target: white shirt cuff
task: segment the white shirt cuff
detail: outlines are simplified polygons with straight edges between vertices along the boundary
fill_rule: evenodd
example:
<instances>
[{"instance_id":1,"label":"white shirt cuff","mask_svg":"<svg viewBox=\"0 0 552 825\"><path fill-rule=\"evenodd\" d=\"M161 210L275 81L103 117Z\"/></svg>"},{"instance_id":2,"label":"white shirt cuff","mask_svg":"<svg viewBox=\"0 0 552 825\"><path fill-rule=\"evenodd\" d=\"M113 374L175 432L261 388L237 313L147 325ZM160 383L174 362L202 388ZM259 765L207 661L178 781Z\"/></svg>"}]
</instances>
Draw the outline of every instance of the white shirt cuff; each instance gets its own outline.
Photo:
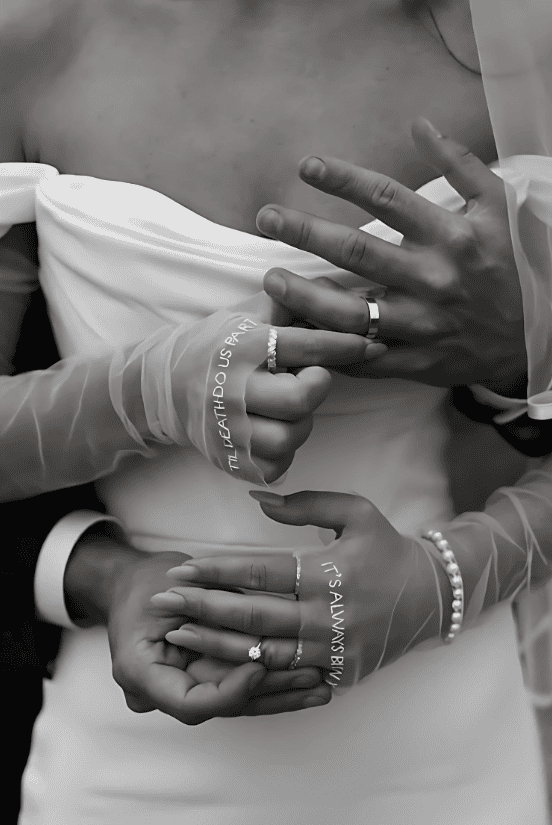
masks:
<instances>
[{"instance_id":1,"label":"white shirt cuff","mask_svg":"<svg viewBox=\"0 0 552 825\"><path fill-rule=\"evenodd\" d=\"M64 596L64 575L69 558L76 544L86 530L95 524L108 521L119 524L118 519L93 511L81 510L70 513L57 522L46 538L41 549L36 568L34 584L35 605L38 617L47 623L71 629L77 629L76 625L72 622L67 611Z\"/></svg>"}]
</instances>

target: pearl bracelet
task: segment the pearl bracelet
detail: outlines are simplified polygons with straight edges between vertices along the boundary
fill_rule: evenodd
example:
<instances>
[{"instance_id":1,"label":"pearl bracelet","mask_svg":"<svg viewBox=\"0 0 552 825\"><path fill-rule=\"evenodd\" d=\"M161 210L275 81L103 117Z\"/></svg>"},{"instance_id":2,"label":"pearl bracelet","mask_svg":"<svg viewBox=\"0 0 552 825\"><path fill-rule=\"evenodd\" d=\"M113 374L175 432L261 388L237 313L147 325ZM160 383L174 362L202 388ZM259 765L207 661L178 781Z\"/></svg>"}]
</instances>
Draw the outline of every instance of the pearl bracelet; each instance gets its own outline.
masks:
<instances>
[{"instance_id":1,"label":"pearl bracelet","mask_svg":"<svg viewBox=\"0 0 552 825\"><path fill-rule=\"evenodd\" d=\"M453 596L451 624L448 632L444 639L445 643L451 643L454 639L461 628L464 616L464 586L462 576L454 554L448 542L439 531L429 530L422 537L431 540L439 551L445 563L445 567L452 589Z\"/></svg>"}]
</instances>

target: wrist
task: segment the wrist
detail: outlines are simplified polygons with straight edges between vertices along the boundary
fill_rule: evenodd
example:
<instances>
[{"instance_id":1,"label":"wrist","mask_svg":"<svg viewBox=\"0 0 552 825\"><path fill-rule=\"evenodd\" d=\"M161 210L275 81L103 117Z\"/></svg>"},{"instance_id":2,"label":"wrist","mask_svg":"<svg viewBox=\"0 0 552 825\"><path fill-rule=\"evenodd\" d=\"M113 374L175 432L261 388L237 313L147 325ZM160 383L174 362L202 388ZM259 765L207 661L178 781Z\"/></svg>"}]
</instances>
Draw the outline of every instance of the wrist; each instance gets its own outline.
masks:
<instances>
[{"instance_id":1,"label":"wrist","mask_svg":"<svg viewBox=\"0 0 552 825\"><path fill-rule=\"evenodd\" d=\"M86 531L76 544L70 557L64 576L64 593L67 610L73 622L82 628L106 624L114 585L123 569L148 555L135 549L124 543L121 531L114 525L94 525L90 530Z\"/></svg>"}]
</instances>

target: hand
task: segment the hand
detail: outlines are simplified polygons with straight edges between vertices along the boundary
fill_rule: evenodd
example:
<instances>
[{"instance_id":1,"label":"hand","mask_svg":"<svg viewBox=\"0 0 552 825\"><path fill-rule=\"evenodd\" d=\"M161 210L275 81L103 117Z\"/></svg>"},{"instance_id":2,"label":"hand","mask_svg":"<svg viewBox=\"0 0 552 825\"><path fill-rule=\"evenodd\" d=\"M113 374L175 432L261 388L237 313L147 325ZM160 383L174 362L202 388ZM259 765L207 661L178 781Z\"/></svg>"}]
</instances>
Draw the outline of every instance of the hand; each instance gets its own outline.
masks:
<instances>
[{"instance_id":1,"label":"hand","mask_svg":"<svg viewBox=\"0 0 552 825\"><path fill-rule=\"evenodd\" d=\"M343 369L356 375L408 378L442 386L480 382L500 392L525 374L526 362L521 292L512 248L504 183L463 146L439 135L427 121L420 119L413 124L412 137L425 160L447 179L468 204L460 215L432 203L388 177L330 158L306 158L300 165L300 177L310 185L360 206L405 236L400 247L359 230L334 224L304 213L276 206L264 207L257 216L257 226L266 235L315 254L342 268L386 287L385 297L377 297L380 313L380 337L391 346L389 351L370 363ZM271 270L264 279L267 293L293 312L297 318L306 318L318 327L366 334L369 318L366 302L356 292L344 289L328 279L308 281L283 270Z\"/></svg>"},{"instance_id":2,"label":"hand","mask_svg":"<svg viewBox=\"0 0 552 825\"><path fill-rule=\"evenodd\" d=\"M277 358L278 367L292 369L297 371L272 374L264 366L251 373L247 381L245 399L247 412L252 429L251 440L251 453L257 464L263 471L265 480L270 483L280 477L291 465L296 451L307 439L313 427L312 414L325 398L331 387L331 374L320 365L330 366L361 361L377 356L387 347L369 342L356 335L340 335L336 332L311 330L291 327L278 327Z\"/></svg>"},{"instance_id":3,"label":"hand","mask_svg":"<svg viewBox=\"0 0 552 825\"><path fill-rule=\"evenodd\" d=\"M141 553L107 538L92 534L75 549L66 578L66 594L74 616L80 617L80 624L101 622L107 625L115 679L123 690L128 707L135 712L146 712L158 709L186 724L195 725L217 716L258 715L293 711L330 701L330 690L321 683L321 672L312 668L269 674L261 664L252 662L239 666L219 661L209 656L193 654L167 643L164 638L167 632L182 625L182 614L171 609L155 608L150 602L151 595L167 585L166 570L189 559L181 553Z\"/></svg>"},{"instance_id":4,"label":"hand","mask_svg":"<svg viewBox=\"0 0 552 825\"><path fill-rule=\"evenodd\" d=\"M297 525L311 524L334 529L340 538L320 552L302 555L298 602L265 593L293 593L296 579L296 559L290 555L228 556L190 560L167 574L180 585L152 598L155 606L171 605L176 611L180 597L180 613L194 620L167 634L166 641L229 661L247 662L249 649L263 639L261 660L268 669L288 668L295 655L299 638L303 645L300 663L327 669L331 683L346 687L406 652L413 645L438 635L444 626L443 605L451 607L452 601L447 575L436 560L432 543L400 535L377 509L363 497L335 493L305 492L284 497L263 493L251 494L260 501L264 513L278 522ZM199 584L210 587L236 587L262 591L263 595L246 595L214 589L198 589Z\"/></svg>"}]
</instances>

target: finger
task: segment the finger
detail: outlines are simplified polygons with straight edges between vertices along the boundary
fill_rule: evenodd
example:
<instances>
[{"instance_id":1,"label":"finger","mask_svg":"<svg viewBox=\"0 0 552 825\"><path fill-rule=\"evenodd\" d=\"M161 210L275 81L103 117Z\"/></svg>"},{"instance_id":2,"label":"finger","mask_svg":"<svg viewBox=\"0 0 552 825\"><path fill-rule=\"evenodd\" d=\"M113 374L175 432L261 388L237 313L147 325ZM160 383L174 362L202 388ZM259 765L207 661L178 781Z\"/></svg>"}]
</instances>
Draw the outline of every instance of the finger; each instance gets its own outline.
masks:
<instances>
[{"instance_id":1,"label":"finger","mask_svg":"<svg viewBox=\"0 0 552 825\"><path fill-rule=\"evenodd\" d=\"M367 342L363 336L324 330L314 330L295 327L278 327L278 333L276 354L278 367L285 368L295 368L305 366L331 366L364 360Z\"/></svg>"},{"instance_id":2,"label":"finger","mask_svg":"<svg viewBox=\"0 0 552 825\"><path fill-rule=\"evenodd\" d=\"M252 699L244 707L241 715L254 716L284 713L326 705L331 701L332 691L329 685L323 683L314 690L300 690Z\"/></svg>"},{"instance_id":3,"label":"finger","mask_svg":"<svg viewBox=\"0 0 552 825\"><path fill-rule=\"evenodd\" d=\"M265 275L264 283L265 291L272 297L283 304L297 317L307 318L310 323L325 327L331 326L335 330L366 334L370 325L370 312L363 293L341 287L327 279L308 280L286 270L274 269ZM452 317L438 307L413 297L389 291L385 296L376 298L380 314L378 336L410 341L440 335L453 330L454 324ZM379 358L386 350L377 350L376 354Z\"/></svg>"},{"instance_id":4,"label":"finger","mask_svg":"<svg viewBox=\"0 0 552 825\"><path fill-rule=\"evenodd\" d=\"M304 181L320 190L344 199L362 208L411 240L421 243L432 243L442 239L448 233L450 224L456 219L450 212L429 201L388 176L333 158L319 158L311 156L303 159L299 166L300 176Z\"/></svg>"},{"instance_id":5,"label":"finger","mask_svg":"<svg viewBox=\"0 0 552 825\"><path fill-rule=\"evenodd\" d=\"M278 522L297 526L312 525L332 529L339 533L355 532L368 527L375 516L381 515L375 506L363 497L344 493L305 491L286 496L250 490L250 496L259 502L266 515ZM264 635L277 635L275 634L260 634Z\"/></svg>"},{"instance_id":6,"label":"finger","mask_svg":"<svg viewBox=\"0 0 552 825\"><path fill-rule=\"evenodd\" d=\"M313 424L312 416L307 416L294 422L289 422L250 415L249 419L252 427L251 442L251 452L256 456L268 459L279 459L290 453L294 453L308 438L312 430Z\"/></svg>"},{"instance_id":7,"label":"finger","mask_svg":"<svg viewBox=\"0 0 552 825\"><path fill-rule=\"evenodd\" d=\"M297 639L300 626L299 606L297 601L285 599L275 596L238 594L224 591L189 587L175 587L166 593L172 597L176 594L182 599L181 615L197 620L201 624L218 626L256 637L272 636ZM155 603L162 603L165 594L155 594Z\"/></svg>"},{"instance_id":8,"label":"finger","mask_svg":"<svg viewBox=\"0 0 552 825\"><path fill-rule=\"evenodd\" d=\"M179 628L168 632L165 637L168 643L218 659L241 664L251 661L250 650L256 650L259 643L259 637L202 625L188 623ZM293 661L297 648L297 639L274 638L270 637L262 640L260 644L260 662L269 670L286 670ZM321 647L309 644L303 646L301 659L304 664L320 667L329 667L329 655Z\"/></svg>"},{"instance_id":9,"label":"finger","mask_svg":"<svg viewBox=\"0 0 552 825\"><path fill-rule=\"evenodd\" d=\"M295 588L297 571L297 559L289 554L248 555L242 554L191 559L181 566L172 568L167 571L167 578L184 586L189 583L204 584L226 588L240 588L270 593L292 594Z\"/></svg>"},{"instance_id":10,"label":"finger","mask_svg":"<svg viewBox=\"0 0 552 825\"><path fill-rule=\"evenodd\" d=\"M153 670L148 692L157 708L187 724L197 724L216 716L237 715L249 700L249 696L263 677L265 671L263 667L254 663L249 663L233 669L219 683L211 682L190 685L191 678L180 671L157 664Z\"/></svg>"},{"instance_id":11,"label":"finger","mask_svg":"<svg viewBox=\"0 0 552 825\"><path fill-rule=\"evenodd\" d=\"M297 374L285 373L273 375L264 369L258 369L249 376L246 386L245 399L248 414L274 419L294 421L307 417L323 402L330 390L332 382L331 374L322 367L315 366L302 369Z\"/></svg>"},{"instance_id":12,"label":"finger","mask_svg":"<svg viewBox=\"0 0 552 825\"><path fill-rule=\"evenodd\" d=\"M311 667L302 667L295 670L269 670L256 689L252 692L251 696L263 696L278 692L298 690L305 690L314 688L322 684L323 676L321 669Z\"/></svg>"},{"instance_id":13,"label":"finger","mask_svg":"<svg viewBox=\"0 0 552 825\"><path fill-rule=\"evenodd\" d=\"M428 250L422 251L390 243L360 229L354 229L318 218L307 213L271 205L260 212L257 218L259 229L269 236L295 247L315 254L341 269L350 271L384 286L395 287L418 294L425 291L432 294L437 290L447 289L451 297L462 293L456 285L457 275L455 268L446 266L441 256L428 254Z\"/></svg>"},{"instance_id":14,"label":"finger","mask_svg":"<svg viewBox=\"0 0 552 825\"><path fill-rule=\"evenodd\" d=\"M447 137L443 137L430 122L423 118L417 118L412 125L412 135L416 146L426 161L445 177L450 184L468 202L475 199L501 204L505 203L503 181L466 147Z\"/></svg>"}]
</instances>

